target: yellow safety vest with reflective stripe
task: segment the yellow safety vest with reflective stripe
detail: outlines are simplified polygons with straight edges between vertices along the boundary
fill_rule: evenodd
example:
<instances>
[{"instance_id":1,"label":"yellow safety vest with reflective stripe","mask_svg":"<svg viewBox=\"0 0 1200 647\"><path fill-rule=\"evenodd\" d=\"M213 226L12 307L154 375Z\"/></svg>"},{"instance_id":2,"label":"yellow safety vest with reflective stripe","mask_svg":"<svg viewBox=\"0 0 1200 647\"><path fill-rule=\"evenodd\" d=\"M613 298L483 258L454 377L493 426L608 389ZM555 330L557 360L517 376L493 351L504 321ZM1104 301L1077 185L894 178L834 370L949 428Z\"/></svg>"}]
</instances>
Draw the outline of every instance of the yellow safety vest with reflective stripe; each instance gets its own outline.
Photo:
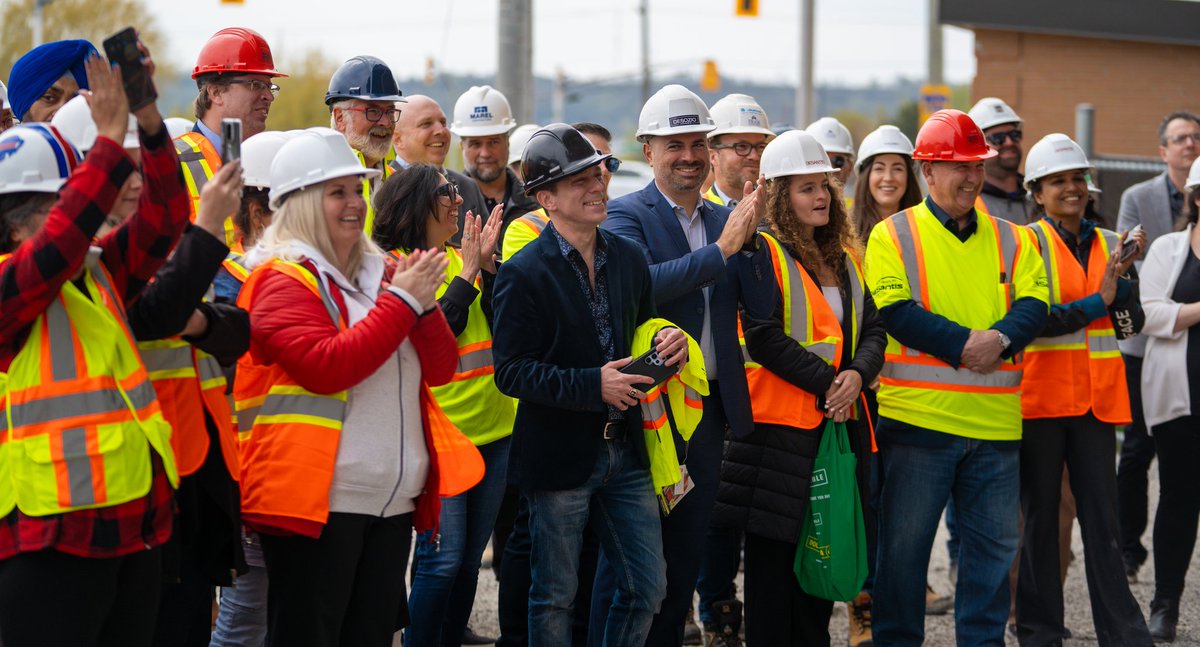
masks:
<instances>
[{"instance_id":1,"label":"yellow safety vest with reflective stripe","mask_svg":"<svg viewBox=\"0 0 1200 647\"><path fill-rule=\"evenodd\" d=\"M36 320L7 372L2 374L4 416L0 421L0 517L16 508L33 517L91 508L110 507L146 496L152 482L151 450L159 455L171 485L179 485L171 444L171 428L164 418L129 329L121 301L94 249L88 256L82 278L85 294L74 281L65 282L56 298Z\"/></svg>"},{"instance_id":2,"label":"yellow safety vest with reflective stripe","mask_svg":"<svg viewBox=\"0 0 1200 647\"><path fill-rule=\"evenodd\" d=\"M544 209L540 208L532 212L526 214L511 222L505 231L502 246L502 260L509 260L518 252L541 235L550 220Z\"/></svg>"},{"instance_id":3,"label":"yellow safety vest with reflective stripe","mask_svg":"<svg viewBox=\"0 0 1200 647\"><path fill-rule=\"evenodd\" d=\"M1116 425L1131 422L1131 411L1124 366L1110 317L1105 314L1078 331L1054 337L1038 337L1026 347L1022 397L1023 416L1028 419L1082 416L1091 410L1097 419ZM1097 293L1100 289L1111 249L1120 244L1117 233L1098 228L1089 250L1088 267L1086 272L1053 226L1042 219L1028 226L1036 236L1048 279L1051 305L1069 303Z\"/></svg>"},{"instance_id":4,"label":"yellow safety vest with reflective stripe","mask_svg":"<svg viewBox=\"0 0 1200 647\"><path fill-rule=\"evenodd\" d=\"M822 291L798 260L794 259L777 239L764 232L761 237L768 247L777 285L782 299L783 331L803 348L837 369L843 354L843 329ZM783 425L803 429L816 428L825 422L824 412L818 408L820 394L814 394L793 385L753 360L748 352L739 316L738 331L752 407L753 418L756 423ZM862 324L865 286L861 268L848 249L845 254L845 263L849 278L851 349L856 348Z\"/></svg>"},{"instance_id":5,"label":"yellow safety vest with reflective stripe","mask_svg":"<svg viewBox=\"0 0 1200 647\"><path fill-rule=\"evenodd\" d=\"M244 284L251 272L245 266L245 256L232 250L221 264L235 279Z\"/></svg>"},{"instance_id":6,"label":"yellow safety vest with reflective stripe","mask_svg":"<svg viewBox=\"0 0 1200 647\"><path fill-rule=\"evenodd\" d=\"M685 442L689 440L703 417L703 397L710 394L704 363L699 344L685 333L690 361L686 363L682 371L647 391L640 405L643 430L654 489L661 502L663 489L676 483L680 478L680 465L673 436L676 432ZM634 332L631 355L636 358L648 352L653 345L655 335L665 327L679 327L664 319L654 318L643 323ZM670 513L664 501L663 512Z\"/></svg>"},{"instance_id":7,"label":"yellow safety vest with reflective stripe","mask_svg":"<svg viewBox=\"0 0 1200 647\"><path fill-rule=\"evenodd\" d=\"M868 286L879 309L910 299L922 308L970 329L986 330L1006 315L1015 299L1031 297L1048 302L1045 272L1030 230L977 212L977 230L962 242L922 203L887 219L873 229L868 245L865 266ZM889 335L878 398L881 416L927 429L984 440L1015 440L1021 437L1020 385L1022 375L1020 361L1004 361L999 369L988 374L975 373L964 367L953 367L932 355L904 346Z\"/></svg>"},{"instance_id":8,"label":"yellow safety vest with reflective stripe","mask_svg":"<svg viewBox=\"0 0 1200 647\"><path fill-rule=\"evenodd\" d=\"M392 164L396 157L394 149L390 147L388 153L382 161L382 176L374 179L364 178L362 182L362 194L366 204L366 217L364 223L364 230L369 237L373 235L373 225L375 213L371 195L374 182L382 182L391 176L394 172ZM360 151L354 150L360 164L366 167L364 156Z\"/></svg>"},{"instance_id":9,"label":"yellow safety vest with reflective stripe","mask_svg":"<svg viewBox=\"0 0 1200 647\"><path fill-rule=\"evenodd\" d=\"M495 384L492 354L492 335L481 305L482 295L478 293L468 308L467 325L457 337L458 363L450 383L430 389L437 403L455 425L478 447L511 435L516 413L516 401L500 392ZM436 292L437 297L443 296L453 280L462 271L463 263L461 252L453 247L446 247L448 263L445 279ZM395 250L391 253L399 257L403 252ZM481 284L478 276L474 282L477 287Z\"/></svg>"},{"instance_id":10,"label":"yellow safety vest with reflective stripe","mask_svg":"<svg viewBox=\"0 0 1200 647\"><path fill-rule=\"evenodd\" d=\"M190 220L194 222L198 213L201 190L222 165L220 156L210 141L201 133L190 130L174 140L175 148L181 163L181 167L190 198ZM227 246L233 246L237 240L237 233L231 217L227 217L224 223L225 241Z\"/></svg>"},{"instance_id":11,"label":"yellow safety vest with reflective stripe","mask_svg":"<svg viewBox=\"0 0 1200 647\"><path fill-rule=\"evenodd\" d=\"M702 197L705 199L718 205L725 206L725 203L717 192L714 183Z\"/></svg>"}]
</instances>

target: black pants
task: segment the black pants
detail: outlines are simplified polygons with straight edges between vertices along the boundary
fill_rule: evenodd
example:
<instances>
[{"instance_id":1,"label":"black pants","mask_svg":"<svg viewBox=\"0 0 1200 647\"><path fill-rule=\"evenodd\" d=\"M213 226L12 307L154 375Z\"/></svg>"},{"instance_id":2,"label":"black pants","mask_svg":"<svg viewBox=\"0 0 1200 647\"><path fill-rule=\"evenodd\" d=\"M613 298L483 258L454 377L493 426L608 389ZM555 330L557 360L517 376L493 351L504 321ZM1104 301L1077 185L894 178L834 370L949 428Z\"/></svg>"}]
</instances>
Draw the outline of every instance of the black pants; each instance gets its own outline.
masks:
<instances>
[{"instance_id":1,"label":"black pants","mask_svg":"<svg viewBox=\"0 0 1200 647\"><path fill-rule=\"evenodd\" d=\"M1200 481L1197 477L1197 468L1200 464L1200 416L1190 415L1153 427L1154 439L1159 459L1160 498L1155 520L1153 540L1155 575L1155 598L1178 601L1184 589L1186 576L1197 535L1197 523L1200 516Z\"/></svg>"},{"instance_id":2,"label":"black pants","mask_svg":"<svg viewBox=\"0 0 1200 647\"><path fill-rule=\"evenodd\" d=\"M1140 566L1147 558L1148 554L1140 539L1147 528L1148 508L1148 470L1155 456L1155 441L1148 435L1145 423L1141 392L1141 377L1143 358L1124 355L1126 377L1131 406L1132 423L1126 426L1117 473L1117 488L1120 531L1119 539L1123 558L1127 564Z\"/></svg>"},{"instance_id":3,"label":"black pants","mask_svg":"<svg viewBox=\"0 0 1200 647\"><path fill-rule=\"evenodd\" d=\"M383 518L357 514L331 513L320 537L316 539L298 536L261 536L270 585L268 596L268 630L271 644L286 646L336 647L342 645L391 647L395 631L408 624L405 575L412 536L412 514Z\"/></svg>"},{"instance_id":4,"label":"black pants","mask_svg":"<svg viewBox=\"0 0 1200 647\"><path fill-rule=\"evenodd\" d=\"M1117 545L1116 483L1113 468L1115 457L1115 426L1099 421L1090 412L1080 417L1025 420L1021 449L1021 501L1024 518L1023 546L1019 557L1016 614L1019 641L1022 646L1062 645L1064 608L1059 545L1059 513L1063 466L1067 465L1085 552L1085 569L1098 644L1105 646L1148 646L1153 645L1140 608L1130 591Z\"/></svg>"},{"instance_id":5,"label":"black pants","mask_svg":"<svg viewBox=\"0 0 1200 647\"><path fill-rule=\"evenodd\" d=\"M82 558L51 550L20 554L0 562L0 639L6 647L76 647L83 645L101 647L148 647L152 641L161 587L162 557L159 548L118 558L104 559Z\"/></svg>"},{"instance_id":6,"label":"black pants","mask_svg":"<svg viewBox=\"0 0 1200 647\"><path fill-rule=\"evenodd\" d=\"M811 596L802 590L793 571L796 544L768 539L748 531L745 535L744 573L744 618L747 647L830 647L830 635L828 629L834 602Z\"/></svg>"}]
</instances>

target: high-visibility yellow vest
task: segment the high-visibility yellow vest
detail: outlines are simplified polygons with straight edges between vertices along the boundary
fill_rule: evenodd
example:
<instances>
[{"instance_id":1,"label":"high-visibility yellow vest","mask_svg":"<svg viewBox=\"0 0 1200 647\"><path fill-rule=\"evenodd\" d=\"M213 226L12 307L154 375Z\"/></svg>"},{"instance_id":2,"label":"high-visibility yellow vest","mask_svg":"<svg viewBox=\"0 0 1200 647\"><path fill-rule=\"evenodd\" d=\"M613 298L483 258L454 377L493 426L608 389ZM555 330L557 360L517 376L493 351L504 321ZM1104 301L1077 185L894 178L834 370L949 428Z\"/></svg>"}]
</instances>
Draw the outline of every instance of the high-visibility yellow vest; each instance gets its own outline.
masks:
<instances>
[{"instance_id":1,"label":"high-visibility yellow vest","mask_svg":"<svg viewBox=\"0 0 1200 647\"><path fill-rule=\"evenodd\" d=\"M1123 360L1117 345L1115 330L1109 317L1104 315L1076 332L1054 337L1038 337L1025 348L1025 362L1022 386L1022 412L1026 419L1081 416L1091 410L1099 420L1115 425L1128 424L1132 418ZM1088 267L1086 273L1053 226L1041 220L1028 226L1036 236L1049 282L1051 305L1071 302L1099 292L1110 252L1120 241L1116 233L1098 228L1089 252Z\"/></svg>"},{"instance_id":2,"label":"high-visibility yellow vest","mask_svg":"<svg viewBox=\"0 0 1200 647\"><path fill-rule=\"evenodd\" d=\"M444 385L430 388L434 398L453 423L478 447L511 435L516 413L516 401L500 392L495 384L492 354L492 335L481 305L481 295L477 294L475 300L470 304L467 325L457 338L459 358L456 370L450 382ZM461 252L452 246L445 249L449 263L445 279L436 292L438 298L443 295L455 277L462 271L463 263ZM395 249L392 254L398 258L404 253ZM481 282L476 278L477 288Z\"/></svg>"},{"instance_id":3,"label":"high-visibility yellow vest","mask_svg":"<svg viewBox=\"0 0 1200 647\"><path fill-rule=\"evenodd\" d=\"M203 188L222 165L221 157L210 141L202 133L191 131L180 136L174 140L174 145L181 163L181 167L190 198L190 220L194 222L198 214L200 195ZM224 222L225 242L228 247L234 245L237 239L237 233L231 217L227 217Z\"/></svg>"},{"instance_id":4,"label":"high-visibility yellow vest","mask_svg":"<svg viewBox=\"0 0 1200 647\"><path fill-rule=\"evenodd\" d=\"M543 207L531 212L526 214L511 222L505 231L502 243L502 260L509 260L518 252L542 234L550 220Z\"/></svg>"},{"instance_id":5,"label":"high-visibility yellow vest","mask_svg":"<svg viewBox=\"0 0 1200 647\"><path fill-rule=\"evenodd\" d=\"M725 203L717 192L714 183L702 197L705 199L718 205L725 206Z\"/></svg>"},{"instance_id":6,"label":"high-visibility yellow vest","mask_svg":"<svg viewBox=\"0 0 1200 647\"><path fill-rule=\"evenodd\" d=\"M368 236L372 236L375 213L371 198L372 188L372 179L364 178L362 182L362 194L366 204L366 216L364 222L364 230ZM394 172L392 164L396 157L395 151L390 147L388 153L382 161L383 171L383 175L373 181L378 182L382 182L391 176ZM364 156L360 151L354 150L360 164L366 167Z\"/></svg>"},{"instance_id":7,"label":"high-visibility yellow vest","mask_svg":"<svg viewBox=\"0 0 1200 647\"><path fill-rule=\"evenodd\" d=\"M1048 301L1045 273L1030 230L977 212L977 230L965 241L958 240L923 202L887 219L873 229L869 243L865 267L873 297L879 308L910 299L922 308L971 329L987 329L1006 315L1014 300L1027 297ZM1023 368L1019 360L1002 362L999 369L989 374L975 373L964 367L954 368L932 355L904 346L889 335L878 398L880 416L945 433L986 440L1017 440L1021 436L1020 389Z\"/></svg>"},{"instance_id":8,"label":"high-visibility yellow vest","mask_svg":"<svg viewBox=\"0 0 1200 647\"><path fill-rule=\"evenodd\" d=\"M768 249L782 301L783 330L804 349L816 355L836 370L840 365L843 352L844 337L842 327L822 291L799 262L791 256L777 239L763 232L762 238ZM753 418L756 423L784 425L801 429L816 428L825 422L824 412L819 409L820 394L814 394L793 385L753 360L748 352L739 316L738 332L750 395ZM865 285L861 268L849 250L845 253L852 310L849 314L851 325L851 349L855 348L862 324Z\"/></svg>"},{"instance_id":9,"label":"high-visibility yellow vest","mask_svg":"<svg viewBox=\"0 0 1200 647\"><path fill-rule=\"evenodd\" d=\"M6 373L2 373L4 417L0 421L0 516L7 515L15 507L33 517L84 509L115 506L147 495L152 483L151 451L158 453L172 486L179 485L171 444L171 427L164 418L151 383L135 346L118 293L113 288L111 278L94 252L89 254L82 277L86 295L73 280L64 283L57 297L32 325L30 334Z\"/></svg>"}]
</instances>

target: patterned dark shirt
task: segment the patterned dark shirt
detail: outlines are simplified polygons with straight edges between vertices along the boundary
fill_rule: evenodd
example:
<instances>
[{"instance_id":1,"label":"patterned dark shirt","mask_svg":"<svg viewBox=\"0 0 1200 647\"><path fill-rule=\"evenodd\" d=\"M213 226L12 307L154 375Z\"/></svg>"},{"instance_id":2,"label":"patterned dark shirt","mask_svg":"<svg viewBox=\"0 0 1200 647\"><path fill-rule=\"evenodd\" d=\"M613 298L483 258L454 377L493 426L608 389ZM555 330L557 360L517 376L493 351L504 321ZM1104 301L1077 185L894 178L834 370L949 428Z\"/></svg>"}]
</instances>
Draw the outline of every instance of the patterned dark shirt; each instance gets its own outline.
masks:
<instances>
[{"instance_id":1,"label":"patterned dark shirt","mask_svg":"<svg viewBox=\"0 0 1200 647\"><path fill-rule=\"evenodd\" d=\"M556 239L560 252L574 271L579 285L588 304L599 343L604 355L605 363L615 359L615 349L612 319L606 275L603 270L607 262L607 244L601 235L597 233L594 263L595 269L595 289L589 279L589 269L580 252L559 233L551 222L546 225ZM621 420L625 416L613 406L608 405L608 420Z\"/></svg>"}]
</instances>

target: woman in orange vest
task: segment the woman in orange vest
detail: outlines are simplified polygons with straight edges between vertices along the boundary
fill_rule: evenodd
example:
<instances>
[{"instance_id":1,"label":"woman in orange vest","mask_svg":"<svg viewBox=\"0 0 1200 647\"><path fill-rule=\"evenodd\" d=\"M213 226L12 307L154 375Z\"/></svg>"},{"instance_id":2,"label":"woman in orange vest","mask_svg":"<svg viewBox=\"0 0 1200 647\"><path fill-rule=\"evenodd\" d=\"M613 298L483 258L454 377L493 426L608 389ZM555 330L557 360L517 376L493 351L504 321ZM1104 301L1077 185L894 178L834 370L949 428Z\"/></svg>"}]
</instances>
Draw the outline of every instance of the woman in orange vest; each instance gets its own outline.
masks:
<instances>
[{"instance_id":1,"label":"woman in orange vest","mask_svg":"<svg viewBox=\"0 0 1200 647\"><path fill-rule=\"evenodd\" d=\"M363 168L340 132L316 127L285 143L271 165L271 203L276 215L247 261L252 271L238 299L251 316L251 349L239 363L234 392L242 442L242 519L248 528L260 534L269 577L268 630L271 644L391 646L393 632L407 623L404 577L413 527L422 530L436 526L439 494L458 494L482 477L482 462L472 445L458 462L448 462L446 454L466 441L435 406L426 385L446 384L455 371L458 346L434 297L446 269L444 252L414 253L389 272L384 255L362 232L366 210L361 181L380 172ZM454 472L464 466L474 467L468 475Z\"/></svg>"},{"instance_id":2,"label":"woman in orange vest","mask_svg":"<svg viewBox=\"0 0 1200 647\"><path fill-rule=\"evenodd\" d=\"M747 437L727 440L713 523L745 530L745 634L749 646L830 644L828 626L834 603L812 596L800 589L792 567L808 508L808 490L813 462L827 421L846 422L859 461L858 482L860 497L867 498L867 456L872 449L865 414L859 416L863 390L882 369L886 334L870 294L863 289L861 247L836 184L830 179L835 171L821 145L805 131L789 131L769 143L762 156L761 169L768 182L766 217L771 236L763 236L763 244L769 245L780 296L773 319L761 321L742 316L744 352L755 430Z\"/></svg>"},{"instance_id":3,"label":"woman in orange vest","mask_svg":"<svg viewBox=\"0 0 1200 647\"><path fill-rule=\"evenodd\" d=\"M1029 149L1024 183L1044 215L1029 226L1035 233L1050 285L1051 315L1042 334L1025 348L1022 388L1021 498L1024 526L1015 595L1016 629L1021 645L1058 645L1064 637L1062 583L1059 544L1059 509L1062 475L1065 464L1075 499L1085 552L1085 567L1097 639L1100 645L1152 645L1141 609L1130 592L1117 542L1115 426L1130 423L1130 407L1123 362L1116 341L1137 334L1144 320L1134 279L1127 278L1137 254L1120 261L1123 244L1119 236L1083 218L1088 198L1087 174L1091 167L1082 149L1064 134L1050 134ZM1135 240L1140 248L1144 240L1139 233Z\"/></svg>"}]
</instances>

